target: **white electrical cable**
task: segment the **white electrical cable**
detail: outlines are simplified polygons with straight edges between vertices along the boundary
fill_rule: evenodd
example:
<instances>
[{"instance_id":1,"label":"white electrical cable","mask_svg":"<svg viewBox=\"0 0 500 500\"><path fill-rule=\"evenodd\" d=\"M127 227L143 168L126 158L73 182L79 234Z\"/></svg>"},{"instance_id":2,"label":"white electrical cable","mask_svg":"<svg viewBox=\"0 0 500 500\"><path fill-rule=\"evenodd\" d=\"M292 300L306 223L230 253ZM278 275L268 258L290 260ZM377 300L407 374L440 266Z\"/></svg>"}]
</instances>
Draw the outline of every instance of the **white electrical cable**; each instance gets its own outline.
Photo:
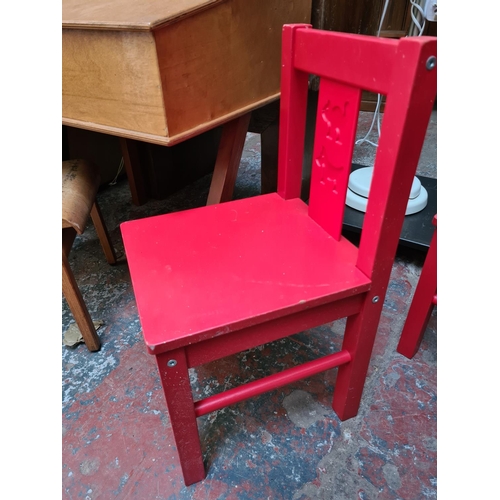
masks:
<instances>
[{"instance_id":1,"label":"white electrical cable","mask_svg":"<svg viewBox=\"0 0 500 500\"><path fill-rule=\"evenodd\" d=\"M111 186L116 184L117 182L118 177L124 166L124 160L122 156L117 173L115 177L109 184Z\"/></svg>"},{"instance_id":2,"label":"white electrical cable","mask_svg":"<svg viewBox=\"0 0 500 500\"><path fill-rule=\"evenodd\" d=\"M354 143L357 145L366 142L374 147L378 147L378 143L373 142L368 139L371 133L376 120L377 124L377 134L380 138L380 110L382 97L379 93L377 96L377 103L369 130L363 138L359 139ZM410 14L413 22L419 32L417 36L421 36L425 27L425 16L424 11L420 5L414 0L410 0L411 5ZM377 37L379 37L388 6L389 0L385 0L384 6L379 26L377 33ZM413 10L415 7L421 15L423 21L421 26Z\"/></svg>"},{"instance_id":3,"label":"white electrical cable","mask_svg":"<svg viewBox=\"0 0 500 500\"><path fill-rule=\"evenodd\" d=\"M413 22L419 31L418 35L416 36L421 36L424 30L425 26L425 14L423 8L414 0L410 0L410 2L412 6L410 10L410 14ZM415 8L420 12L422 19L422 25L420 25L420 23L413 11L414 7Z\"/></svg>"},{"instance_id":4,"label":"white electrical cable","mask_svg":"<svg viewBox=\"0 0 500 500\"><path fill-rule=\"evenodd\" d=\"M381 104L381 96L382 95L378 94L377 99L377 104L374 113L371 125L366 135L362 139L358 139L355 143L357 145L366 142L377 148L378 144L373 142L368 139L371 133L376 120L377 124L377 132L380 137L380 114L379 112ZM377 33L377 37L379 37L383 23L387 10L389 0L385 0L385 1L380 21Z\"/></svg>"}]
</instances>

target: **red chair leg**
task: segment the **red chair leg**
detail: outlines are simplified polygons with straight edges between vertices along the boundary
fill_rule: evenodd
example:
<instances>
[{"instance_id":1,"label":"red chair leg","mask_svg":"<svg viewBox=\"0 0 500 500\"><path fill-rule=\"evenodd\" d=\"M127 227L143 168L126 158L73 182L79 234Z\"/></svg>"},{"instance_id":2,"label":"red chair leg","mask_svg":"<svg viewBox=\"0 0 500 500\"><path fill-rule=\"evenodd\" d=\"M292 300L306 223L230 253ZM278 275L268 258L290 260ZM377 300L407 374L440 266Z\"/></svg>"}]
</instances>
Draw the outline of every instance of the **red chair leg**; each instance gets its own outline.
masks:
<instances>
[{"instance_id":1,"label":"red chair leg","mask_svg":"<svg viewBox=\"0 0 500 500\"><path fill-rule=\"evenodd\" d=\"M415 355L419 348L429 320L435 304L434 299L437 292L437 246L436 233L435 231L430 245L409 310L396 351L410 359Z\"/></svg>"},{"instance_id":2,"label":"red chair leg","mask_svg":"<svg viewBox=\"0 0 500 500\"><path fill-rule=\"evenodd\" d=\"M161 354L156 356L161 381L163 388L178 454L183 474L185 485L188 486L204 479L206 475L202 454L191 388L185 352L183 348Z\"/></svg>"},{"instance_id":3,"label":"red chair leg","mask_svg":"<svg viewBox=\"0 0 500 500\"><path fill-rule=\"evenodd\" d=\"M381 299L374 302L368 302L359 314L348 317L345 330L342 350L347 350L351 355L351 361L339 367L335 386L332 406L339 418L343 421L356 416L358 412L372 351L377 331L383 301Z\"/></svg>"}]
</instances>

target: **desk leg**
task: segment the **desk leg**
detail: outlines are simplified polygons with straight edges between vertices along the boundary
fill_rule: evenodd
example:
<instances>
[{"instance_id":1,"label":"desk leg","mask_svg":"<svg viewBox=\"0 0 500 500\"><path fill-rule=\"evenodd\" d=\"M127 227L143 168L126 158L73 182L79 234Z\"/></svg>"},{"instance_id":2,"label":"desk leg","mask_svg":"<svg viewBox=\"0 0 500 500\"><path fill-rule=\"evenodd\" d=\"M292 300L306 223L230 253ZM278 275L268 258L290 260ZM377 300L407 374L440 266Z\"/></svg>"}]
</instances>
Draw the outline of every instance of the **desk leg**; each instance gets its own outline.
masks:
<instances>
[{"instance_id":1,"label":"desk leg","mask_svg":"<svg viewBox=\"0 0 500 500\"><path fill-rule=\"evenodd\" d=\"M144 204L147 199L145 187L142 175L137 146L136 141L124 138L120 138L120 143L123 159L132 199L133 204L138 206Z\"/></svg>"},{"instance_id":2,"label":"desk leg","mask_svg":"<svg viewBox=\"0 0 500 500\"><path fill-rule=\"evenodd\" d=\"M213 175L207 202L207 206L231 200L247 132L250 120L251 114L250 112L225 124L223 128Z\"/></svg>"}]
</instances>

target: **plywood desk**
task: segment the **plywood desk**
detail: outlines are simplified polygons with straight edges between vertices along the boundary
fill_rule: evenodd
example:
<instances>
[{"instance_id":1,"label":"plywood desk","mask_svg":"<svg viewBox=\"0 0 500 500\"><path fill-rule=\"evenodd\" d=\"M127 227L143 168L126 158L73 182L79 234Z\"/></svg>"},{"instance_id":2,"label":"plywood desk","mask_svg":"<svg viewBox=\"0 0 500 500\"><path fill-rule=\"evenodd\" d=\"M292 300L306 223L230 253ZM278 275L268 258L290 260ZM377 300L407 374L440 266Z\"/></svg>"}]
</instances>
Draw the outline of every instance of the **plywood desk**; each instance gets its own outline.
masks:
<instances>
[{"instance_id":1,"label":"plywood desk","mask_svg":"<svg viewBox=\"0 0 500 500\"><path fill-rule=\"evenodd\" d=\"M224 125L208 202L215 203L230 198L248 126L251 111L279 98L281 35L282 25L288 23L309 23L311 14L311 0L284 2L280 0L158 0L63 0L62 43L62 122L66 125L119 136L134 203L142 203L140 172L134 159L134 140L171 146L219 125Z\"/></svg>"}]
</instances>

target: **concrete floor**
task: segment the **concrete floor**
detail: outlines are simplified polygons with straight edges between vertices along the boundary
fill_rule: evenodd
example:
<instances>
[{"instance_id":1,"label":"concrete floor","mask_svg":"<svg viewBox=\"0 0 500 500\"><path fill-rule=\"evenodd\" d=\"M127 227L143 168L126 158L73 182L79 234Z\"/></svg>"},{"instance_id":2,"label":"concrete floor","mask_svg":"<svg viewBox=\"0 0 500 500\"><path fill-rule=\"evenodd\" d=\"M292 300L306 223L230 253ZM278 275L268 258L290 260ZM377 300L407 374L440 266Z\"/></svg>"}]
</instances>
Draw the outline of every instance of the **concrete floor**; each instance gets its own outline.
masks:
<instances>
[{"instance_id":1,"label":"concrete floor","mask_svg":"<svg viewBox=\"0 0 500 500\"><path fill-rule=\"evenodd\" d=\"M75 348L62 347L62 495L63 499L228 499L322 499L349 500L437 498L436 411L436 309L431 318L421 348L411 361L396 353L396 346L423 262L424 254L401 249L394 265L359 415L342 423L330 408L336 369L232 406L199 419L199 426L208 474L204 481L189 487L184 486L154 358L145 349L118 225L123 221L205 205L210 181L210 174L164 200L153 200L140 207L132 206L126 179L102 189L97 196L121 262L113 267L106 263L91 223L74 245L70 261L92 317L105 323L99 331L103 348L91 354L82 343ZM274 372L297 360L310 359L340 345L343 324L341 320L191 371L195 398ZM260 135L248 134L235 191L235 198L257 195L260 187ZM418 173L436 178L436 111L432 117ZM373 158L374 147L365 144L356 147L354 162L369 165ZM74 321L63 298L62 333ZM357 136L363 137L373 115L363 112Z\"/></svg>"}]
</instances>

